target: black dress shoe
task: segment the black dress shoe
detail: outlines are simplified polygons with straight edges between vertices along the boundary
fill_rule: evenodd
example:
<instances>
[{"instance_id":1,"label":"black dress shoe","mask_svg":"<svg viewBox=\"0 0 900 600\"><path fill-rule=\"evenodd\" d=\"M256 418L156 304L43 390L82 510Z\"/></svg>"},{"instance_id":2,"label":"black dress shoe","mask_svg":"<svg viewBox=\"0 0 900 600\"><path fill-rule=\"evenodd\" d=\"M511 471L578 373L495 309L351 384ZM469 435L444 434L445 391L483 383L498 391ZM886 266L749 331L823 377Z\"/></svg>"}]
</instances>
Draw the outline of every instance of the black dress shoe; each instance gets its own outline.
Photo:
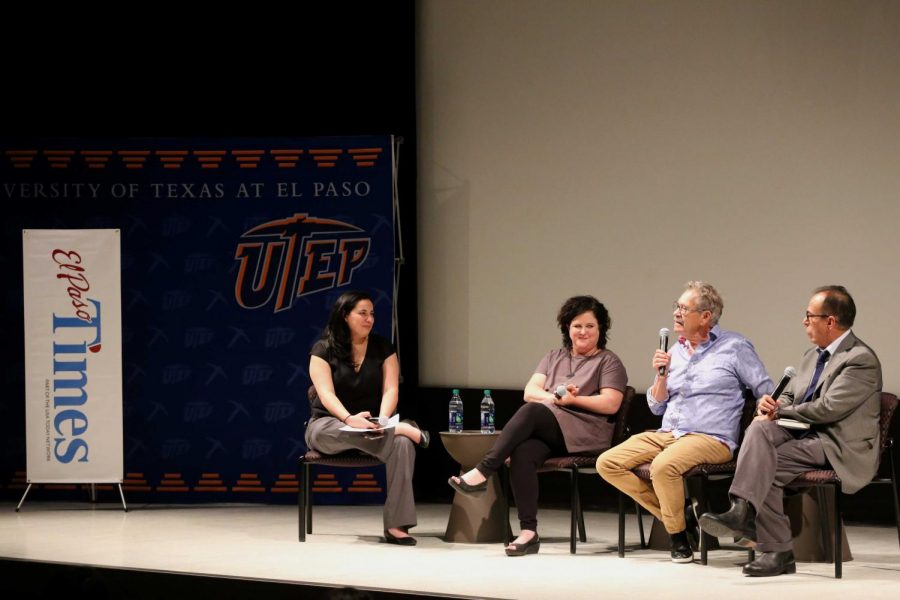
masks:
<instances>
[{"instance_id":1,"label":"black dress shoe","mask_svg":"<svg viewBox=\"0 0 900 600\"><path fill-rule=\"evenodd\" d=\"M742 572L745 576L756 577L764 577L775 576L783 574L792 574L796 572L796 565L793 552L791 550L782 552L763 552L760 557L754 561L745 565Z\"/></svg>"},{"instance_id":2,"label":"black dress shoe","mask_svg":"<svg viewBox=\"0 0 900 600\"><path fill-rule=\"evenodd\" d=\"M511 544L505 550L507 556L523 556L529 554L537 554L540 548L540 538L536 533L531 540L523 544Z\"/></svg>"},{"instance_id":3,"label":"black dress shoe","mask_svg":"<svg viewBox=\"0 0 900 600\"><path fill-rule=\"evenodd\" d=\"M745 546L756 542L755 511L752 505L745 499L733 496L730 509L723 513L704 513L700 518L700 525L703 530L716 537L733 537L742 541Z\"/></svg>"},{"instance_id":4,"label":"black dress shoe","mask_svg":"<svg viewBox=\"0 0 900 600\"><path fill-rule=\"evenodd\" d=\"M479 484L471 485L467 483L459 475L458 482L452 476L448 480L448 484L457 491L467 495L479 495L487 490L487 479Z\"/></svg>"},{"instance_id":5,"label":"black dress shoe","mask_svg":"<svg viewBox=\"0 0 900 600\"><path fill-rule=\"evenodd\" d=\"M677 563L689 563L693 562L693 554L685 531L674 534L670 534L671 554L671 561Z\"/></svg>"},{"instance_id":6,"label":"black dress shoe","mask_svg":"<svg viewBox=\"0 0 900 600\"><path fill-rule=\"evenodd\" d=\"M391 534L388 530L384 530L384 537L385 543L393 544L403 546L414 546L417 544L417 540L411 536L401 537L397 537Z\"/></svg>"}]
</instances>

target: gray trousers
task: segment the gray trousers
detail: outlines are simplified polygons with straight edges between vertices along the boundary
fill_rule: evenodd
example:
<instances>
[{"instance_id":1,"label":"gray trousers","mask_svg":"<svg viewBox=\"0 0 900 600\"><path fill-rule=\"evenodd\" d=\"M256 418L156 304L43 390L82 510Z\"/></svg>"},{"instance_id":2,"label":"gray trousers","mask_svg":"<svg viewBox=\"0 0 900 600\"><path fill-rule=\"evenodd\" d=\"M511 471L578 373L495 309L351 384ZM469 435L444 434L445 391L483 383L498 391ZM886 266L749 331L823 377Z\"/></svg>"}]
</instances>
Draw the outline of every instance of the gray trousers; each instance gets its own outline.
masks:
<instances>
[{"instance_id":1,"label":"gray trousers","mask_svg":"<svg viewBox=\"0 0 900 600\"><path fill-rule=\"evenodd\" d=\"M754 421L747 429L740 449L735 476L729 494L747 499L756 509L757 549L763 552L783 551L792 550L791 524L783 509L783 488L804 472L827 467L828 463L820 439L814 436L797 439L787 430L770 421Z\"/></svg>"},{"instance_id":2,"label":"gray trousers","mask_svg":"<svg viewBox=\"0 0 900 600\"><path fill-rule=\"evenodd\" d=\"M384 529L395 528L409 529L417 524L412 483L414 470L415 452L413 442L408 438L395 435L393 429L386 430L382 438L370 439L360 433L339 431L343 424L335 418L329 416L312 419L306 428L305 439L308 447L324 454L335 454L352 449L358 449L377 458L386 465L387 493L383 515Z\"/></svg>"}]
</instances>

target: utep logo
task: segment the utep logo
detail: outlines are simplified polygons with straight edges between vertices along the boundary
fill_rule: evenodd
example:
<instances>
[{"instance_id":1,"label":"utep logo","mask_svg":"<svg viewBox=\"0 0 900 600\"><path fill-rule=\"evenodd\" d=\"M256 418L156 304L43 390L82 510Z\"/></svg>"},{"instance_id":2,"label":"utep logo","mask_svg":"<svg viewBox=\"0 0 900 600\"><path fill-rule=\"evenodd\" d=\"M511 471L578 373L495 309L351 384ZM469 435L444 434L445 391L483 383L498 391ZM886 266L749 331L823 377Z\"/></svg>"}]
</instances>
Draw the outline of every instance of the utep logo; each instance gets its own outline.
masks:
<instances>
[{"instance_id":1,"label":"utep logo","mask_svg":"<svg viewBox=\"0 0 900 600\"><path fill-rule=\"evenodd\" d=\"M279 327L274 327L266 330L264 341L264 347L267 349L274 349L289 344L294 338L294 330L289 328Z\"/></svg>"},{"instance_id":2,"label":"utep logo","mask_svg":"<svg viewBox=\"0 0 900 600\"><path fill-rule=\"evenodd\" d=\"M89 461L89 445L84 436L89 426L88 414L81 408L88 403L88 351L95 354L99 353L102 347L101 302L84 295L91 289L86 268L78 251L55 249L50 256L60 272L55 276L67 285L65 291L71 304L73 316L61 316L52 312L53 356L52 362L53 380L53 432L55 444L53 454L57 461L64 463Z\"/></svg>"},{"instance_id":3,"label":"utep logo","mask_svg":"<svg viewBox=\"0 0 900 600\"><path fill-rule=\"evenodd\" d=\"M182 290L170 290L172 291L165 292L162 299L162 310L167 311L172 311L181 309L186 307L191 303L192 295L186 291Z\"/></svg>"},{"instance_id":4,"label":"utep logo","mask_svg":"<svg viewBox=\"0 0 900 600\"><path fill-rule=\"evenodd\" d=\"M240 306L247 309L258 309L274 300L274 313L290 309L295 298L349 284L355 270L365 262L371 245L371 237L354 225L337 220L316 218L304 213L288 218L268 222L252 228L244 233L236 251L235 259L240 261L235 288L235 298Z\"/></svg>"},{"instance_id":5,"label":"utep logo","mask_svg":"<svg viewBox=\"0 0 900 600\"><path fill-rule=\"evenodd\" d=\"M188 402L184 408L184 423L195 422L204 420L212 414L213 410L213 406L211 403L203 401L196 401L194 402Z\"/></svg>"},{"instance_id":6,"label":"utep logo","mask_svg":"<svg viewBox=\"0 0 900 600\"><path fill-rule=\"evenodd\" d=\"M273 373L273 368L266 364L254 364L248 365L244 368L242 380L243 385L255 385L269 381Z\"/></svg>"},{"instance_id":7,"label":"utep logo","mask_svg":"<svg viewBox=\"0 0 900 600\"><path fill-rule=\"evenodd\" d=\"M162 224L162 233L163 237L175 237L187 232L191 225L191 220L184 217L176 216L165 219Z\"/></svg>"},{"instance_id":8,"label":"utep logo","mask_svg":"<svg viewBox=\"0 0 900 600\"><path fill-rule=\"evenodd\" d=\"M242 446L242 459L253 459L262 457L267 455L271 452L272 445L270 441L265 439L247 439Z\"/></svg>"},{"instance_id":9,"label":"utep logo","mask_svg":"<svg viewBox=\"0 0 900 600\"><path fill-rule=\"evenodd\" d=\"M186 439L168 439L163 442L161 449L161 454L164 459L169 459L187 455L191 448L191 444Z\"/></svg>"},{"instance_id":10,"label":"utep logo","mask_svg":"<svg viewBox=\"0 0 900 600\"><path fill-rule=\"evenodd\" d=\"M293 404L286 402L270 402L265 405L264 414L264 422L269 424L281 421L286 419L293 415L295 411L295 407Z\"/></svg>"},{"instance_id":11,"label":"utep logo","mask_svg":"<svg viewBox=\"0 0 900 600\"><path fill-rule=\"evenodd\" d=\"M191 327L186 329L184 337L184 347L188 349L196 348L211 342L214 337L214 333L212 329L203 327Z\"/></svg>"},{"instance_id":12,"label":"utep logo","mask_svg":"<svg viewBox=\"0 0 900 600\"><path fill-rule=\"evenodd\" d=\"M171 364L165 366L162 371L161 383L164 385L173 385L185 381L191 377L192 371L188 365L182 364Z\"/></svg>"},{"instance_id":13,"label":"utep logo","mask_svg":"<svg viewBox=\"0 0 900 600\"><path fill-rule=\"evenodd\" d=\"M212 255L203 253L195 253L187 256L184 261L184 273L189 274L209 271L214 265L214 260Z\"/></svg>"}]
</instances>

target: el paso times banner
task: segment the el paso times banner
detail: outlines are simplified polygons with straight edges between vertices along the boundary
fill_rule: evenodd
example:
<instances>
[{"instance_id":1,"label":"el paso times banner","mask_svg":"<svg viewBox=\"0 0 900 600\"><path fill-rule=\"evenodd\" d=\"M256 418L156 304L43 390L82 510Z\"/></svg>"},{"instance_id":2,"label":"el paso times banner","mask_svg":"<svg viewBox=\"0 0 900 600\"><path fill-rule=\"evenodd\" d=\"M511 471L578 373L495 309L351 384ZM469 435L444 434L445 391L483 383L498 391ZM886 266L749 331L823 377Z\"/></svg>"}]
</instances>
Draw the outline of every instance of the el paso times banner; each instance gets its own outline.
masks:
<instances>
[{"instance_id":1,"label":"el paso times banner","mask_svg":"<svg viewBox=\"0 0 900 600\"><path fill-rule=\"evenodd\" d=\"M27 474L29 481L55 483L121 482L123 474L122 354L120 284L120 235L118 230L31 230L23 230L24 313L25 325Z\"/></svg>"}]
</instances>

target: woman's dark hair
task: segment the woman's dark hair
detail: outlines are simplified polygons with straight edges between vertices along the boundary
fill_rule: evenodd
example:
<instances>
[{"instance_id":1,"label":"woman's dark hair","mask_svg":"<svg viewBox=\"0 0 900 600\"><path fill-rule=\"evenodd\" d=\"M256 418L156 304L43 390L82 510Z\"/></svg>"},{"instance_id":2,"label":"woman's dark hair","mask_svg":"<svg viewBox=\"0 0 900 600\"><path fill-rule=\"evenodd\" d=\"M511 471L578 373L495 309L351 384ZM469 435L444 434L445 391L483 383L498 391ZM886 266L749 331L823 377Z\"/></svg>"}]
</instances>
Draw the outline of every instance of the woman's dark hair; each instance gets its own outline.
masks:
<instances>
[{"instance_id":1,"label":"woman's dark hair","mask_svg":"<svg viewBox=\"0 0 900 600\"><path fill-rule=\"evenodd\" d=\"M335 302L330 313L327 324L321 336L332 355L339 360L349 362L351 358L351 346L350 331L345 319L360 301L367 300L375 304L372 298L367 292L357 291L349 291L342 294Z\"/></svg>"},{"instance_id":2,"label":"woman's dark hair","mask_svg":"<svg viewBox=\"0 0 900 600\"><path fill-rule=\"evenodd\" d=\"M557 318L565 348L571 351L572 347L572 342L569 336L569 328L573 320L582 313L589 311L593 313L598 323L600 332L597 347L605 350L608 338L608 332L611 327L611 319L607 310L604 305L592 296L576 296L566 300L560 309Z\"/></svg>"}]
</instances>

